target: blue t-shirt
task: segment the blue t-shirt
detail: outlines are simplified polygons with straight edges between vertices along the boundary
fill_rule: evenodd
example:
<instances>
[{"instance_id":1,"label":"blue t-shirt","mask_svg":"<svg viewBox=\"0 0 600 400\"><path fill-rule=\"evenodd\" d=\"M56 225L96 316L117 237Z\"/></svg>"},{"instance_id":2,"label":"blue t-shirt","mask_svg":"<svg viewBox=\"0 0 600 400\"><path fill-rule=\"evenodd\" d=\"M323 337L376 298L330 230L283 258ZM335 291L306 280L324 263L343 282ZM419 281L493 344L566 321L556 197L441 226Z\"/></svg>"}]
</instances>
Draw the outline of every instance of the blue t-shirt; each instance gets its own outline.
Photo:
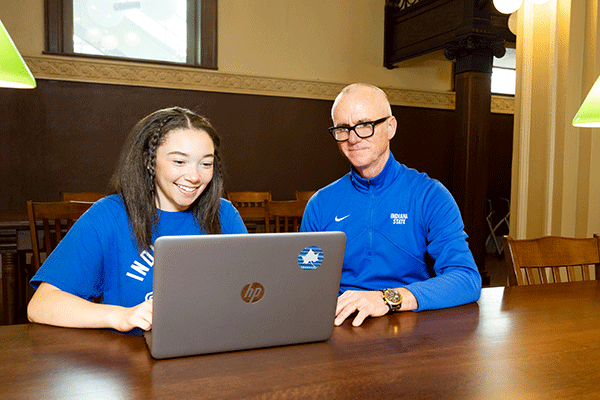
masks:
<instances>
[{"instance_id":1,"label":"blue t-shirt","mask_svg":"<svg viewBox=\"0 0 600 400\"><path fill-rule=\"evenodd\" d=\"M347 238L339 293L349 290L379 290L389 288L405 287L415 295L420 310L433 309L453 306L479 300L481 286L481 278L467 243L460 212L452 196L441 183L397 162L391 153L382 173L371 179L364 179L354 169L348 174L317 192L308 203L302 220L301 231L344 231Z\"/></svg>"},{"instance_id":2,"label":"blue t-shirt","mask_svg":"<svg viewBox=\"0 0 600 400\"><path fill-rule=\"evenodd\" d=\"M118 195L112 195L99 200L77 221L31 280L32 286L37 289L41 282L47 282L64 291L88 300L102 296L103 303L128 307L136 306L152 296L153 287L152 283L153 247L148 251L138 251L137 243L130 227L124 204ZM207 234L199 226L190 211L170 212L159 210L159 223L153 234L153 243L159 236L170 235L188 235ZM237 210L228 200L221 199L220 216L222 234L240 233L248 233Z\"/></svg>"}]
</instances>

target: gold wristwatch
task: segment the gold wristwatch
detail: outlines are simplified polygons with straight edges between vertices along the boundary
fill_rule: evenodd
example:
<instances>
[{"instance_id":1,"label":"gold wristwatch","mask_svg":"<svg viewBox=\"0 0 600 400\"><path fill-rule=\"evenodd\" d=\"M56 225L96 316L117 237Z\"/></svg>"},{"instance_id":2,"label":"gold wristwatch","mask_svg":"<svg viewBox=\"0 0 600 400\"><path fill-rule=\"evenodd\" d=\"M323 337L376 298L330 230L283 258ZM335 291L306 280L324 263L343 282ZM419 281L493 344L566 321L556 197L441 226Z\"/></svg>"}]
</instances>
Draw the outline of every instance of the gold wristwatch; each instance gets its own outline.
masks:
<instances>
[{"instance_id":1,"label":"gold wristwatch","mask_svg":"<svg viewBox=\"0 0 600 400\"><path fill-rule=\"evenodd\" d=\"M389 307L392 312L400 310L402 304L403 298L401 294L397 290L393 289L380 290L383 294L383 300Z\"/></svg>"}]
</instances>

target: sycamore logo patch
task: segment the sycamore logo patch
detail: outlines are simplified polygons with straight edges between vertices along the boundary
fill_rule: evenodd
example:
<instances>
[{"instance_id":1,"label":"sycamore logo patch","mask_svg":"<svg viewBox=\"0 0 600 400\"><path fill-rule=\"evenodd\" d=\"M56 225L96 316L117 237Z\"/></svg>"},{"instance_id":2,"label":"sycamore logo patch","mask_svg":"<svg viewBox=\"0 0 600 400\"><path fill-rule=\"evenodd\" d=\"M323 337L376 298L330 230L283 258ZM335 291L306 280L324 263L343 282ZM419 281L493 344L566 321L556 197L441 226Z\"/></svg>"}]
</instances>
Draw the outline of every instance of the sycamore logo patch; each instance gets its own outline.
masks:
<instances>
[{"instance_id":1,"label":"sycamore logo patch","mask_svg":"<svg viewBox=\"0 0 600 400\"><path fill-rule=\"evenodd\" d=\"M297 261L300 267L305 270L313 270L319 267L323 261L324 257L324 254L322 249L316 246L308 246L299 253Z\"/></svg>"}]
</instances>

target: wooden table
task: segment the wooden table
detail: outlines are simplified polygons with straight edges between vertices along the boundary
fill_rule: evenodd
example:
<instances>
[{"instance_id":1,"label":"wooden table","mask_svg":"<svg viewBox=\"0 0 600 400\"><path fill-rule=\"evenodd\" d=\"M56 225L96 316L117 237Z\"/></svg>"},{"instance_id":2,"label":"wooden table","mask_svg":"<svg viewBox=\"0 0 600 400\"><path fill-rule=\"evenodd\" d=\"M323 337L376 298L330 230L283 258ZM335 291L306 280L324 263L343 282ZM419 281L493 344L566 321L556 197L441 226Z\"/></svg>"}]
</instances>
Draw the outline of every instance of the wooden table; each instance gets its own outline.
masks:
<instances>
[{"instance_id":1,"label":"wooden table","mask_svg":"<svg viewBox=\"0 0 600 400\"><path fill-rule=\"evenodd\" d=\"M59 328L31 324L0 327L0 397L11 399L82 399L89 398L140 399L184 399L193 398L226 399L256 398L377 399L513 399L600 398L600 281L537 286L484 288L479 302L449 309L416 313L406 312L367 320L362 327L354 328L347 323L335 329L332 338L326 342L157 361L151 358L142 338L101 330L82 330Z\"/></svg>"}]
</instances>

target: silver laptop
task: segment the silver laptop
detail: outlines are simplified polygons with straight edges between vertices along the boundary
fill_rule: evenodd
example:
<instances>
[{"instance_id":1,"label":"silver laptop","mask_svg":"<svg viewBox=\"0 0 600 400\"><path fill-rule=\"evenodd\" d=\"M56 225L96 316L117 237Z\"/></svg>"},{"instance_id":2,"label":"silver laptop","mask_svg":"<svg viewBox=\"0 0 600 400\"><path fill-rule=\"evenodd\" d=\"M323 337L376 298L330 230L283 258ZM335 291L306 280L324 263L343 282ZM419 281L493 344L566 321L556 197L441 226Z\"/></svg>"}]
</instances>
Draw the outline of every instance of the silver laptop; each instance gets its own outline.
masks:
<instances>
[{"instance_id":1,"label":"silver laptop","mask_svg":"<svg viewBox=\"0 0 600 400\"><path fill-rule=\"evenodd\" d=\"M153 276L153 328L144 334L153 358L167 358L300 343L327 340L332 333L346 239L343 232L315 232L311 233L244 234L226 235L170 236L159 237L155 242Z\"/></svg>"}]
</instances>

